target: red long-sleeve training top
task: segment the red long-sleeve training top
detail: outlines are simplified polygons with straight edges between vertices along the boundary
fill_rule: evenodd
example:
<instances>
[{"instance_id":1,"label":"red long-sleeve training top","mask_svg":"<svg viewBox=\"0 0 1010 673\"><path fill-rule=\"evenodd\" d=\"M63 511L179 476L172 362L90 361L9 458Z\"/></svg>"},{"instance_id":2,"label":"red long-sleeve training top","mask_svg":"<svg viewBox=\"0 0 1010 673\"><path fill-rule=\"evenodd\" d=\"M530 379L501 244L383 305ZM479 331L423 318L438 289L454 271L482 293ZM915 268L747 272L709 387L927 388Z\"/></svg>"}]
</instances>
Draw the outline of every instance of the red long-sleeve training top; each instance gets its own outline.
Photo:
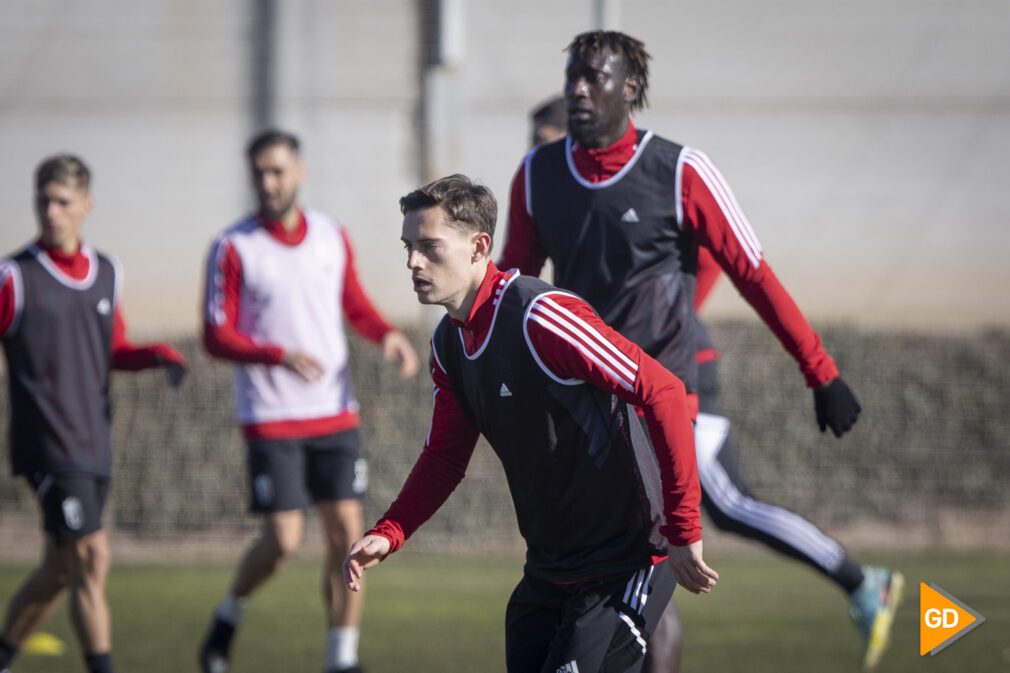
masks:
<instances>
[{"instance_id":1,"label":"red long-sleeve training top","mask_svg":"<svg viewBox=\"0 0 1010 673\"><path fill-rule=\"evenodd\" d=\"M685 147L681 183L682 226L696 237L700 248L707 251L799 365L808 386L819 387L839 376L837 367L820 340L766 261L758 240L721 173L704 153ZM516 267L526 275L539 275L548 254L539 236L536 222L527 211L525 161L519 168L512 182L507 235L500 264L504 268ZM575 142L572 160L580 175L590 182L599 183L616 175L635 154L637 137L634 125L629 121L628 131L611 146L598 149L586 148ZM716 277L709 275L699 278L700 294L706 295Z\"/></svg>"},{"instance_id":2,"label":"red long-sleeve training top","mask_svg":"<svg viewBox=\"0 0 1010 673\"><path fill-rule=\"evenodd\" d=\"M642 350L602 322L585 302L567 293L550 293L551 310L542 312L531 309L524 323L534 355L558 379L578 379L610 392L623 401L643 409L660 471L666 525L661 531L673 545L686 545L701 538L700 489L697 476L691 415L683 383ZM412 533L438 510L463 478L479 434L453 392L449 379L435 357L431 361L431 373L434 384L432 421L422 452L394 503L370 532L389 539L392 551L398 550ZM468 318L462 325L466 352L476 352L484 342L494 321L494 289L509 276L490 263ZM626 359L605 355L611 348ZM631 362L634 366L620 367L620 361Z\"/></svg>"}]
</instances>

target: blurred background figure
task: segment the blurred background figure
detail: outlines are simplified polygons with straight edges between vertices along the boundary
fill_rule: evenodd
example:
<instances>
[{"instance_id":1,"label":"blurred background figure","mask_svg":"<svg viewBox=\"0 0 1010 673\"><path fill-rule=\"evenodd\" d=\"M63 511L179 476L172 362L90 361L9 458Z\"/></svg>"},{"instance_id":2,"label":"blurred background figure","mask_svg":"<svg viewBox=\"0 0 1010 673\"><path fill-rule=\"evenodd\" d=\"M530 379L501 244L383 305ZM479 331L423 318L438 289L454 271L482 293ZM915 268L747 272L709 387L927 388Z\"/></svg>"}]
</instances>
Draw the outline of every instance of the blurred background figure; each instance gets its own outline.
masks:
<instances>
[{"instance_id":1,"label":"blurred background figure","mask_svg":"<svg viewBox=\"0 0 1010 673\"><path fill-rule=\"evenodd\" d=\"M567 132L567 113L565 100L561 95L546 100L537 106L531 113L531 146L535 147L539 145L552 142L565 136Z\"/></svg>"},{"instance_id":2,"label":"blurred background figure","mask_svg":"<svg viewBox=\"0 0 1010 673\"><path fill-rule=\"evenodd\" d=\"M111 621L104 587L110 564L110 548L102 520L112 471L109 375L111 369L134 371L158 367L167 368L171 385L179 385L187 368L181 354L166 343L137 345L128 340L120 303L121 272L117 261L83 243L81 229L93 207L90 170L79 157L63 153L43 160L36 169L34 198L39 235L36 241L0 263L0 332L7 364L11 413L9 455L13 475L25 477L38 503L45 537L42 561L9 601L0 638L0 671L6 671L26 639L51 616L64 589L68 591L70 616L89 673L111 673Z\"/></svg>"},{"instance_id":3,"label":"blurred background figure","mask_svg":"<svg viewBox=\"0 0 1010 673\"><path fill-rule=\"evenodd\" d=\"M320 517L325 543L323 593L327 626L325 673L360 673L358 646L363 594L348 592L341 579L341 566L352 541L360 538L363 528L362 501L368 485L368 469L360 447L358 405L351 389L343 315L363 337L381 346L387 360L397 360L401 379L416 375L419 359L406 337L382 317L365 294L358 279L349 238L342 224L320 212L303 207L298 196L306 176L298 139L286 131L268 130L251 139L246 155L259 209L219 235L210 250L206 280L204 344L211 355L234 363L237 414L247 446L251 510L263 517L262 531L241 560L229 591L219 604L199 655L203 673L223 673L227 670L232 642L248 598L302 543L305 507L312 504Z\"/></svg>"}]
</instances>

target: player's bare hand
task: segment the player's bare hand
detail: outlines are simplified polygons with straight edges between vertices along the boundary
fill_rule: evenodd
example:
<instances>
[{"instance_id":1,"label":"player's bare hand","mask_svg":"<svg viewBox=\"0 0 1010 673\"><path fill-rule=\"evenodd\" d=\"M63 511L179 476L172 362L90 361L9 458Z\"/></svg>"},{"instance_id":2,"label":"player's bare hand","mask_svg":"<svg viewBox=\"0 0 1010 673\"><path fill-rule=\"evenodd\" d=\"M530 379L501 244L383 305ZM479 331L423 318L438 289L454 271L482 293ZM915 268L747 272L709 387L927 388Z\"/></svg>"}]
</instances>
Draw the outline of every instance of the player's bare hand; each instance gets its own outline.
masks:
<instances>
[{"instance_id":1,"label":"player's bare hand","mask_svg":"<svg viewBox=\"0 0 1010 673\"><path fill-rule=\"evenodd\" d=\"M686 546L670 546L668 562L678 583L692 593L707 593L715 586L719 576L717 572L706 565L703 559L702 546L703 541L699 540Z\"/></svg>"},{"instance_id":2,"label":"player's bare hand","mask_svg":"<svg viewBox=\"0 0 1010 673\"><path fill-rule=\"evenodd\" d=\"M284 353L282 360L282 365L295 373L304 380L310 382L315 381L322 377L324 372L324 368L322 364L314 358L304 353L297 351L288 351Z\"/></svg>"},{"instance_id":3,"label":"player's bare hand","mask_svg":"<svg viewBox=\"0 0 1010 673\"><path fill-rule=\"evenodd\" d=\"M383 354L386 361L400 361L399 375L401 379L411 378L419 371L419 358L413 347L405 335L397 330L392 330L386 334L382 341Z\"/></svg>"},{"instance_id":4,"label":"player's bare hand","mask_svg":"<svg viewBox=\"0 0 1010 673\"><path fill-rule=\"evenodd\" d=\"M361 588L365 570L378 564L390 551L390 541L384 537L377 535L367 535L353 544L344 563L343 570L345 584L352 591L358 592Z\"/></svg>"}]
</instances>

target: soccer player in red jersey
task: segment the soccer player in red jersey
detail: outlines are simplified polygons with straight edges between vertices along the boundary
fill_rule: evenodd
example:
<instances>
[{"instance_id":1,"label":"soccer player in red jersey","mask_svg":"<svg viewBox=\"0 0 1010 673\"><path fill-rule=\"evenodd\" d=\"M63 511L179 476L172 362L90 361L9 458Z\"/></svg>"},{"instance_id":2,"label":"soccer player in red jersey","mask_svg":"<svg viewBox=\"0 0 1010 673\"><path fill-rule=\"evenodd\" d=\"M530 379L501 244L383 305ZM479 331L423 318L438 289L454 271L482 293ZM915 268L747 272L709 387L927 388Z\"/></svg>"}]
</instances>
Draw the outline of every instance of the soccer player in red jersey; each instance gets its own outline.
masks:
<instances>
[{"instance_id":1,"label":"soccer player in red jersey","mask_svg":"<svg viewBox=\"0 0 1010 673\"><path fill-rule=\"evenodd\" d=\"M641 42L621 33L597 31L578 35L569 46L565 82L570 137L533 150L522 163L512 185L508 234L501 263L537 275L548 257L555 264L555 283L586 298L612 325L685 381L691 393L703 393L696 438L704 504L720 527L760 541L781 552L805 562L831 578L852 597L852 615L867 640L863 662L872 667L886 646L891 619L900 596L903 577L884 568L861 567L850 559L840 545L797 514L755 500L738 475L734 448L728 443L728 421L713 412L714 352L695 313L696 290L704 296L721 267L798 363L813 392L818 425L840 436L855 424L860 408L819 339L769 267L757 238L720 172L704 153L635 128L630 114L646 105L649 57ZM655 672L676 669L674 647L653 650Z\"/></svg>"},{"instance_id":2,"label":"soccer player in red jersey","mask_svg":"<svg viewBox=\"0 0 1010 673\"><path fill-rule=\"evenodd\" d=\"M79 157L58 154L43 161L35 172L35 207L40 233L36 242L0 262L0 335L7 361L11 404L10 451L12 472L27 479L40 505L45 541L42 561L9 602L0 637L0 671L5 671L28 636L52 614L62 590L67 589L71 619L89 673L113 672L109 610L104 583L110 566L110 548L102 520L111 473L111 432L108 390L110 369L135 371L155 367L167 367L170 383L178 386L186 371L185 361L175 349L164 343L137 345L128 340L120 304L122 277L118 262L83 243L80 228L94 206L90 194L90 170Z\"/></svg>"},{"instance_id":3,"label":"soccer player in red jersey","mask_svg":"<svg viewBox=\"0 0 1010 673\"><path fill-rule=\"evenodd\" d=\"M581 298L514 271L500 271L490 259L497 207L491 191L458 174L428 184L402 198L403 240L415 291L421 303L440 305L448 312L432 335L430 367L435 389L432 422L421 455L395 501L368 534L352 546L344 568L349 588L359 590L364 571L403 546L406 539L442 505L463 477L479 435L483 434L502 462L527 550L524 574L506 610L506 660L508 672L640 671L651 633L677 582L692 592L709 592L719 577L703 560L693 433L685 389L679 379L607 325ZM643 409L644 428L630 405Z\"/></svg>"}]
</instances>

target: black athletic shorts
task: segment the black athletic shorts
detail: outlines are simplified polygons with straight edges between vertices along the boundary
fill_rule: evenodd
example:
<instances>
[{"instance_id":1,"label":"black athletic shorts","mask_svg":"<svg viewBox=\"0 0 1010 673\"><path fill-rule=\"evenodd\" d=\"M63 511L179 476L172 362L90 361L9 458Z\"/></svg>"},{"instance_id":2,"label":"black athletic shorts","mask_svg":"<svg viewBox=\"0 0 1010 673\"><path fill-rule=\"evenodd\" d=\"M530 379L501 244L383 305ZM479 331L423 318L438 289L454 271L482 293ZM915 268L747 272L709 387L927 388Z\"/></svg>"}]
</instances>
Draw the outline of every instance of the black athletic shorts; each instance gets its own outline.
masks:
<instances>
[{"instance_id":1,"label":"black athletic shorts","mask_svg":"<svg viewBox=\"0 0 1010 673\"><path fill-rule=\"evenodd\" d=\"M359 431L354 429L320 437L295 439L251 439L246 442L250 483L250 508L252 512L265 513L302 509L315 502L363 498L367 489L368 474L366 461L361 456Z\"/></svg>"},{"instance_id":2,"label":"black athletic shorts","mask_svg":"<svg viewBox=\"0 0 1010 673\"><path fill-rule=\"evenodd\" d=\"M573 584L558 584L524 575L511 596L506 613L506 664L508 673L637 673L644 664L649 639L672 595L676 582L668 564L663 562L634 572L596 578Z\"/></svg>"},{"instance_id":3,"label":"black athletic shorts","mask_svg":"<svg viewBox=\"0 0 1010 673\"><path fill-rule=\"evenodd\" d=\"M36 473L26 478L36 495L42 514L43 530L53 538L57 546L103 529L102 518L109 487L109 478L83 474L68 474Z\"/></svg>"}]
</instances>

